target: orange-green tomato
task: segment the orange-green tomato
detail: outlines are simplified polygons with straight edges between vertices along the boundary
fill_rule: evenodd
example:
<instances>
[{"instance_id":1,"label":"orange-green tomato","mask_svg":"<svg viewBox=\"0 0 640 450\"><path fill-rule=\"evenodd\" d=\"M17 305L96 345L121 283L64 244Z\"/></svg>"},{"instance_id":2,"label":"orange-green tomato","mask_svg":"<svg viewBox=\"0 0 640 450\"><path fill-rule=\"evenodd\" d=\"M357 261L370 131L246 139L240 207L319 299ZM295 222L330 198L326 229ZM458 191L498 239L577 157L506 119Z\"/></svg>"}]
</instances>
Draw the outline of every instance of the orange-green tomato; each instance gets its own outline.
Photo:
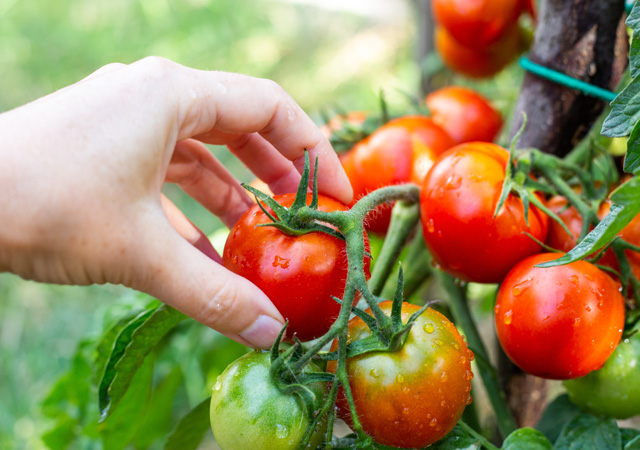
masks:
<instances>
[{"instance_id":1,"label":"orange-green tomato","mask_svg":"<svg viewBox=\"0 0 640 450\"><path fill-rule=\"evenodd\" d=\"M470 388L473 375L470 364L474 356L453 324L443 315L432 309L426 309L412 327L403 347L395 352L374 352L353 357L347 361L347 370L358 417L365 432L380 444L404 448L422 448L440 439L448 433L459 420L466 405L471 403ZM357 316L349 322L348 343L368 337L371 329ZM343 393L337 401L340 415L347 423L351 423L350 411ZM404 323L419 307L405 302L402 307L402 319ZM392 302L387 301L380 304L384 312L389 316ZM336 368L336 361L330 361L327 370L333 372Z\"/></svg>"},{"instance_id":2,"label":"orange-green tomato","mask_svg":"<svg viewBox=\"0 0 640 450\"><path fill-rule=\"evenodd\" d=\"M609 416L618 419L626 419L640 414L640 332L620 342L620 343L601 369L594 371L583 377L565 381L564 384L572 402L589 412Z\"/></svg>"},{"instance_id":3,"label":"orange-green tomato","mask_svg":"<svg viewBox=\"0 0 640 450\"><path fill-rule=\"evenodd\" d=\"M212 391L210 414L211 426L215 439L222 450L298 450L307 430L312 422L312 418L306 410L300 397L296 394L291 395L281 392L269 376L270 356L268 352L254 351L241 357L229 365L219 377ZM321 407L327 395L326 384L316 383L308 386L315 398L314 406L316 410ZM312 450L320 448L325 434L327 425L325 419L317 428L306 449ZM309 370L318 371L315 367L308 366Z\"/></svg>"}]
</instances>

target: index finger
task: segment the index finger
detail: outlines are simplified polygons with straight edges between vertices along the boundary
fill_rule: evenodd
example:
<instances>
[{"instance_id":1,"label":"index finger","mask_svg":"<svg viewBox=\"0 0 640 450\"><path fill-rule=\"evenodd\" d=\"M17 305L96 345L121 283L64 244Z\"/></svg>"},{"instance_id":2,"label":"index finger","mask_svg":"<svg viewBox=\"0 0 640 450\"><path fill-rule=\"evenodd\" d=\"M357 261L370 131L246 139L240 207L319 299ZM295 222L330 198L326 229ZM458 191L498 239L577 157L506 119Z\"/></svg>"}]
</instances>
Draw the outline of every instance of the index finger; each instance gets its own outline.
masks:
<instances>
[{"instance_id":1,"label":"index finger","mask_svg":"<svg viewBox=\"0 0 640 450\"><path fill-rule=\"evenodd\" d=\"M185 90L188 94L181 98L179 125L179 139L194 137L204 142L215 143L220 132L236 134L258 133L278 150L284 157L293 162L294 168L301 172L304 164L304 151L308 149L313 168L316 156L319 160L318 175L318 183L319 191L348 204L352 197L352 188L335 152L328 140L310 118L290 96L275 82L243 75L220 72L208 72L185 68Z\"/></svg>"}]
</instances>

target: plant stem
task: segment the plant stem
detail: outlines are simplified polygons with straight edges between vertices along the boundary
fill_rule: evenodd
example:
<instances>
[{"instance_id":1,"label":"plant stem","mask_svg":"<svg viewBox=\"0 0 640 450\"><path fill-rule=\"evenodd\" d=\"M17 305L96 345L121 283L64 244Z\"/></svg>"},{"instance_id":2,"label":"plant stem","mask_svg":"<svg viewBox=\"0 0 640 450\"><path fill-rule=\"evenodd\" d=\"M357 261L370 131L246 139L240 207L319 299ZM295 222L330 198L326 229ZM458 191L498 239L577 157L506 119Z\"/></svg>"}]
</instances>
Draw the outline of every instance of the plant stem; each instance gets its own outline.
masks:
<instances>
[{"instance_id":1,"label":"plant stem","mask_svg":"<svg viewBox=\"0 0 640 450\"><path fill-rule=\"evenodd\" d=\"M425 246L422 230L419 227L413 239L409 244L408 249L403 265L403 272L404 280L403 295L406 300L416 291L429 276L431 272L431 256ZM385 298L392 298L396 288L398 272L396 271L388 280L384 287L381 296Z\"/></svg>"},{"instance_id":2,"label":"plant stem","mask_svg":"<svg viewBox=\"0 0 640 450\"><path fill-rule=\"evenodd\" d=\"M499 385L495 368L490 363L487 352L467 304L465 289L457 285L453 277L441 271L434 271L448 294L451 310L456 323L461 327L467 339L470 349L474 352L479 372L495 414L499 431L505 437L517 428L506 401L506 397Z\"/></svg>"},{"instance_id":3,"label":"plant stem","mask_svg":"<svg viewBox=\"0 0 640 450\"><path fill-rule=\"evenodd\" d=\"M414 231L419 220L420 213L418 204L399 201L393 207L390 225L380 253L375 263L371 277L368 283L370 291L374 295L379 296L394 267L401 252L407 240Z\"/></svg>"},{"instance_id":4,"label":"plant stem","mask_svg":"<svg viewBox=\"0 0 640 450\"><path fill-rule=\"evenodd\" d=\"M459 423L461 427L465 429L465 431L473 436L480 441L480 444L484 447L489 450L499 450L499 448L490 443L486 438L477 432L471 427L461 420Z\"/></svg>"}]
</instances>

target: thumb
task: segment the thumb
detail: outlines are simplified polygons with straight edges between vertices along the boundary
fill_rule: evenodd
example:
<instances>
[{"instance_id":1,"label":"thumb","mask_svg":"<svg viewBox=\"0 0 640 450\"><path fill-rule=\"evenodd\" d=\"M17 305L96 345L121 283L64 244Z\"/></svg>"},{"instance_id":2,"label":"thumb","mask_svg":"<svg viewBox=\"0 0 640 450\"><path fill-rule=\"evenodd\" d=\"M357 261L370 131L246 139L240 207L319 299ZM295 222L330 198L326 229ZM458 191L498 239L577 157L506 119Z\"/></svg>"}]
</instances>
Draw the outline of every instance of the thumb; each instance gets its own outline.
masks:
<instances>
[{"instance_id":1,"label":"thumb","mask_svg":"<svg viewBox=\"0 0 640 450\"><path fill-rule=\"evenodd\" d=\"M192 246L173 229L165 219L161 224L156 223L143 228L144 241L138 243L141 248L136 259L137 270L132 274L131 287L149 294L200 322L241 343L256 348L269 348L284 325L284 319L266 295L256 286L244 278L229 271Z\"/></svg>"}]
</instances>

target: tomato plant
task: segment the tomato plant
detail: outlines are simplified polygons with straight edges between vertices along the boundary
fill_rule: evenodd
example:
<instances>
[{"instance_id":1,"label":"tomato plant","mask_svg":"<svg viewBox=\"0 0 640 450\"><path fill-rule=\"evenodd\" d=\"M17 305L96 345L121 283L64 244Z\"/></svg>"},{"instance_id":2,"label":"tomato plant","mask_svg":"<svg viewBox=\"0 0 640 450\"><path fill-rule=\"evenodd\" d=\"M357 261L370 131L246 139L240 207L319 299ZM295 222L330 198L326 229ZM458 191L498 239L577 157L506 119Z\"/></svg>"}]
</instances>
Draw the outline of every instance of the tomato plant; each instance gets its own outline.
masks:
<instances>
[{"instance_id":1,"label":"tomato plant","mask_svg":"<svg viewBox=\"0 0 640 450\"><path fill-rule=\"evenodd\" d=\"M548 217L535 207L531 207L528 215L529 227L526 223L522 201L511 193L495 218L494 213L499 200L505 175L505 168L508 161L508 151L494 144L474 142L456 146L441 156L425 179L420 199L422 225L426 244L436 264L446 271L464 280L488 283L499 282L516 263L525 257L540 251L540 246L524 233L529 233L542 242L547 234Z\"/></svg>"},{"instance_id":2,"label":"tomato plant","mask_svg":"<svg viewBox=\"0 0 640 450\"><path fill-rule=\"evenodd\" d=\"M222 450L299 450L303 438L313 420L313 411L307 411L298 394L288 394L281 391L270 376L270 356L268 352L254 351L241 357L229 365L218 378L213 389L210 407L211 428L218 444ZM312 383L306 387L312 396L314 408L319 408L327 395L326 385L322 383ZM326 420L317 428L306 449L312 450L320 447L326 430ZM308 370L318 370L315 366L309 365Z\"/></svg>"},{"instance_id":3,"label":"tomato plant","mask_svg":"<svg viewBox=\"0 0 640 450\"><path fill-rule=\"evenodd\" d=\"M470 49L483 50L500 40L517 21L523 6L520 0L432 0L432 8L436 21L447 30L452 37L462 45Z\"/></svg>"},{"instance_id":4,"label":"tomato plant","mask_svg":"<svg viewBox=\"0 0 640 450\"><path fill-rule=\"evenodd\" d=\"M450 86L434 91L426 96L425 102L431 113L432 119L446 131L457 144L474 141L494 142L502 126L502 119L500 115L485 98L473 90L465 87L455 86Z\"/></svg>"},{"instance_id":5,"label":"tomato plant","mask_svg":"<svg viewBox=\"0 0 640 450\"><path fill-rule=\"evenodd\" d=\"M230 231L223 254L223 266L255 283L271 300L285 318L289 320L288 334L294 334L303 341L315 338L325 333L338 315L340 306L331 296L342 298L347 274L347 261L344 241L334 236L321 232L313 232L296 236L288 235L272 226L258 226L271 223L270 218L256 205L243 215ZM319 196L319 211L346 211L348 207L329 197ZM280 205L287 207L292 206L294 194L285 194L273 197ZM365 269L368 273L369 261L368 257L365 261ZM307 204L311 199L311 193L307 197Z\"/></svg>"},{"instance_id":6,"label":"tomato plant","mask_svg":"<svg viewBox=\"0 0 640 450\"><path fill-rule=\"evenodd\" d=\"M366 353L347 360L347 370L358 417L365 432L381 444L405 448L422 448L436 441L448 433L458 421L466 405L472 401L470 393L472 374L470 365L473 355L453 324L441 314L430 308L424 311L413 325L401 350L394 352L380 352ZM357 316L349 322L348 343L371 336L370 328ZM338 401L341 417L350 423L350 410L343 397ZM421 308L405 302L402 306L402 321ZM388 316L391 310L391 302L387 301L379 305ZM335 362L329 362L328 371L335 370Z\"/></svg>"},{"instance_id":7,"label":"tomato plant","mask_svg":"<svg viewBox=\"0 0 640 450\"><path fill-rule=\"evenodd\" d=\"M640 414L640 334L636 333L620 342L613 353L607 360L602 368L592 372L583 377L565 381L564 384L573 403L592 413L605 415L619 419L624 419Z\"/></svg>"},{"instance_id":8,"label":"tomato plant","mask_svg":"<svg viewBox=\"0 0 640 450\"><path fill-rule=\"evenodd\" d=\"M506 67L517 55L525 45L523 32L517 26L510 29L504 37L490 46L480 50L469 48L462 45L451 36L443 27L437 26L435 32L435 45L444 63L452 70L472 78L484 78L493 76Z\"/></svg>"},{"instance_id":9,"label":"tomato plant","mask_svg":"<svg viewBox=\"0 0 640 450\"><path fill-rule=\"evenodd\" d=\"M580 377L601 367L614 350L620 339L624 323L625 304L618 284L604 272L588 262L578 261L567 265L544 268L533 267L538 264L556 259L560 256L553 252L528 257L516 265L505 278L499 290L495 307L495 322L498 338L505 352L514 363L527 372L544 378L561 379Z\"/></svg>"},{"instance_id":10,"label":"tomato plant","mask_svg":"<svg viewBox=\"0 0 640 450\"><path fill-rule=\"evenodd\" d=\"M349 155L344 157L343 164L354 189L355 200L380 187L411 182L420 184L433 164L438 155L455 144L450 136L429 117L414 115L402 117L392 120L378 129L367 138L354 146ZM367 223L367 229L383 234L388 227L391 208L387 205L373 213Z\"/></svg>"}]
</instances>

